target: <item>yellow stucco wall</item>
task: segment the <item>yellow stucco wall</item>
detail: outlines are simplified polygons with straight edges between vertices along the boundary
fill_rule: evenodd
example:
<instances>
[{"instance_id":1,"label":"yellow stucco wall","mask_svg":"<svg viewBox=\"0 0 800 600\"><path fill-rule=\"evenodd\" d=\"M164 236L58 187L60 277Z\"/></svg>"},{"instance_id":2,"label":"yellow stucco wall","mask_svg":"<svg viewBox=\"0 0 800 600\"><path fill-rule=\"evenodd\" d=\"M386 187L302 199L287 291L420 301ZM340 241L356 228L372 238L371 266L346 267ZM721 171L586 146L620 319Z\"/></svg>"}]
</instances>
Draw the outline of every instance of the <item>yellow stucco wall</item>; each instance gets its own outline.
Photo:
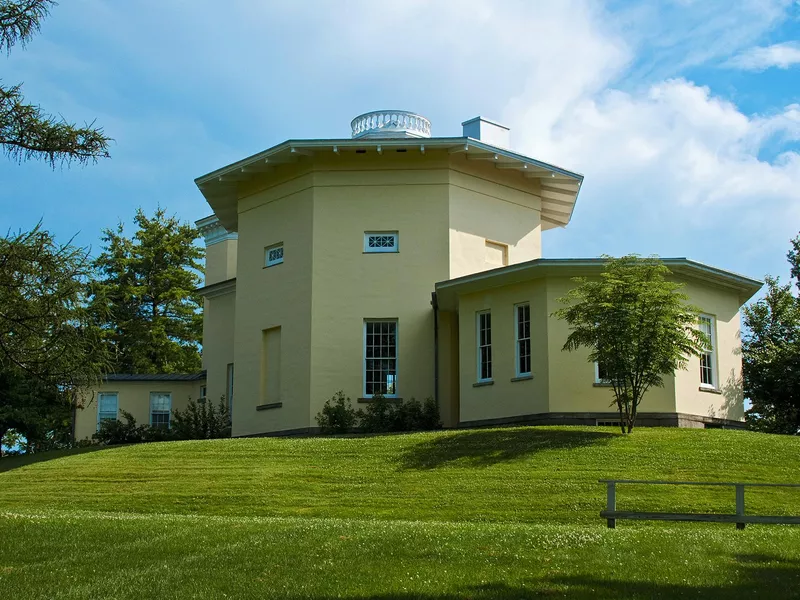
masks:
<instances>
[{"instance_id":1,"label":"yellow stucco wall","mask_svg":"<svg viewBox=\"0 0 800 600\"><path fill-rule=\"evenodd\" d=\"M232 434L237 436L309 427L311 311L313 192L311 175L298 170L294 177L288 176L280 183L264 189L251 185L252 193L239 199L239 233L237 275L234 363L235 377ZM276 327L281 327L280 370L280 400L283 404L282 408L260 411L255 408L261 404L263 331ZM284 243L284 259L282 264L265 267L265 248L280 242Z\"/></svg>"},{"instance_id":2,"label":"yellow stucco wall","mask_svg":"<svg viewBox=\"0 0 800 600\"><path fill-rule=\"evenodd\" d=\"M542 279L493 289L460 297L458 306L459 320L460 420L464 422L510 417L548 412L548 374L546 303L546 289ZM515 326L514 305L526 302L530 304L531 314L531 379L517 380L516 365ZM492 320L492 342L493 384L474 386L477 381L477 312L491 310Z\"/></svg>"},{"instance_id":3,"label":"yellow stucco wall","mask_svg":"<svg viewBox=\"0 0 800 600\"><path fill-rule=\"evenodd\" d=\"M405 399L414 397L420 400L434 395L433 318L431 295L435 282L448 276L448 199L447 170L441 167L445 158L428 157L427 161L418 155L392 157L362 157L353 164L340 160L320 164L315 172L313 270L311 426L316 426L315 417L326 400L340 389L354 401L364 396L364 319L397 319L398 359L397 395ZM364 232L398 232L398 253L364 253Z\"/></svg>"},{"instance_id":4,"label":"yellow stucco wall","mask_svg":"<svg viewBox=\"0 0 800 600\"><path fill-rule=\"evenodd\" d=\"M235 307L236 298L235 289L224 294L205 298L204 302L203 325L203 367L207 372L207 380L208 384L207 395L215 404L223 394L227 397L227 365L234 362L234 351Z\"/></svg>"},{"instance_id":5,"label":"yellow stucco wall","mask_svg":"<svg viewBox=\"0 0 800 600\"><path fill-rule=\"evenodd\" d=\"M576 284L568 277L551 276L524 283L503 286L459 296L460 374L460 421L465 422L541 413L598 413L615 411L611 388L596 385L594 365L587 360L589 350L561 351L570 330L565 322L549 315L563 305L556 301ZM741 383L739 292L698 280L675 279L685 283L689 301L717 319L717 364L720 395L699 390L699 358L690 357L688 368L664 379L664 386L648 390L639 408L642 413L678 413L738 420L744 418ZM529 300L531 308L532 381L512 382L515 366L513 305ZM488 309L492 314L493 384L477 387L476 313Z\"/></svg>"},{"instance_id":6,"label":"yellow stucco wall","mask_svg":"<svg viewBox=\"0 0 800 600\"><path fill-rule=\"evenodd\" d=\"M83 402L84 408L76 410L75 433L77 440L90 439L97 429L98 413L98 405L97 398L99 393L108 392L116 392L118 396L118 411L124 410L131 413L136 420L137 424L150 424L150 392L168 392L172 394L171 405L172 409L184 410L190 398L195 399L199 398L201 385L206 385L204 381L179 382L173 381L149 381L141 382L113 381L102 383L99 387L85 397Z\"/></svg>"},{"instance_id":7,"label":"yellow stucco wall","mask_svg":"<svg viewBox=\"0 0 800 600\"><path fill-rule=\"evenodd\" d=\"M744 416L743 394L741 384L741 329L738 297L735 292L688 279L684 290L689 297L689 302L700 308L703 313L713 315L716 320L716 366L717 384L720 394L715 394L700 390L700 365L698 357L690 357L686 371L676 373L676 395L678 412L736 420L742 420Z\"/></svg>"},{"instance_id":8,"label":"yellow stucco wall","mask_svg":"<svg viewBox=\"0 0 800 600\"><path fill-rule=\"evenodd\" d=\"M237 247L238 241L234 239L230 240L224 240L210 245L206 247L205 271L205 285L210 285L236 277Z\"/></svg>"},{"instance_id":9,"label":"yellow stucco wall","mask_svg":"<svg viewBox=\"0 0 800 600\"><path fill-rule=\"evenodd\" d=\"M589 352L585 349L569 352L561 351L569 333L569 327L566 322L553 317L548 317L548 327L550 366L549 412L615 412L615 407L610 406L614 398L610 387L595 387L595 366L587 360ZM639 412L675 412L675 391L674 378L666 377L664 387L649 389L639 407ZM564 306L556 300L564 295L576 284L568 277L547 277L547 285L548 315Z\"/></svg>"},{"instance_id":10,"label":"yellow stucco wall","mask_svg":"<svg viewBox=\"0 0 800 600\"><path fill-rule=\"evenodd\" d=\"M500 265L486 263L486 241L498 242L508 246L507 264L514 264L541 257L541 200L535 193L539 181L522 178L518 173L508 173L482 161L469 161L458 155L451 159L449 174L450 193L449 240L450 265L449 278L454 278L486 270Z\"/></svg>"}]
</instances>

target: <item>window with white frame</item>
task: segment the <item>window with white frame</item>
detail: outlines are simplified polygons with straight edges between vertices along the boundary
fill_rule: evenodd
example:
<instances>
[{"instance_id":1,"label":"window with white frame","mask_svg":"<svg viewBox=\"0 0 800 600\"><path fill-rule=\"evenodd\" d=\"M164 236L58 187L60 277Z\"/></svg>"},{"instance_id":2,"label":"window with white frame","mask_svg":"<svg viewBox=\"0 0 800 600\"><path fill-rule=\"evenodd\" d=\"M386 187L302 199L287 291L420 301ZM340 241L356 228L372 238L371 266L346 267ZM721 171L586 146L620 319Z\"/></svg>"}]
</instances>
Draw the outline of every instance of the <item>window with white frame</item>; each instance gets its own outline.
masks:
<instances>
[{"instance_id":1,"label":"window with white frame","mask_svg":"<svg viewBox=\"0 0 800 600\"><path fill-rule=\"evenodd\" d=\"M201 400L205 400L207 395L207 386L204 385L200 387L200 392L199 399Z\"/></svg>"},{"instance_id":2,"label":"window with white frame","mask_svg":"<svg viewBox=\"0 0 800 600\"><path fill-rule=\"evenodd\" d=\"M171 393L159 392L150 392L150 425L154 427L165 428L169 428L170 424L171 402Z\"/></svg>"},{"instance_id":3,"label":"window with white frame","mask_svg":"<svg viewBox=\"0 0 800 600\"><path fill-rule=\"evenodd\" d=\"M708 315L700 315L699 320L700 330L709 338L710 344L700 356L700 383L701 387L716 388L716 337L715 317Z\"/></svg>"},{"instance_id":4,"label":"window with white frame","mask_svg":"<svg viewBox=\"0 0 800 600\"><path fill-rule=\"evenodd\" d=\"M491 313L487 311L477 313L477 321L478 377L478 382L492 381L492 358L491 335Z\"/></svg>"},{"instance_id":5,"label":"window with white frame","mask_svg":"<svg viewBox=\"0 0 800 600\"><path fill-rule=\"evenodd\" d=\"M530 330L530 305L527 303L515 305L516 353L516 376L525 376L531 374L531 353Z\"/></svg>"},{"instance_id":6,"label":"window with white frame","mask_svg":"<svg viewBox=\"0 0 800 600\"><path fill-rule=\"evenodd\" d=\"M284 251L283 243L279 243L268 247L265 250L265 266L268 267L283 263Z\"/></svg>"},{"instance_id":7,"label":"window with white frame","mask_svg":"<svg viewBox=\"0 0 800 600\"><path fill-rule=\"evenodd\" d=\"M115 392L103 392L98 394L98 428L101 421L108 420L116 420L118 415L118 394Z\"/></svg>"},{"instance_id":8,"label":"window with white frame","mask_svg":"<svg viewBox=\"0 0 800 600\"><path fill-rule=\"evenodd\" d=\"M364 239L364 253L390 253L399 251L398 236L398 232L365 232Z\"/></svg>"},{"instance_id":9,"label":"window with white frame","mask_svg":"<svg viewBox=\"0 0 800 600\"><path fill-rule=\"evenodd\" d=\"M397 320L365 320L364 325L364 390L366 398L374 395L393 396L397 395Z\"/></svg>"},{"instance_id":10,"label":"window with white frame","mask_svg":"<svg viewBox=\"0 0 800 600\"><path fill-rule=\"evenodd\" d=\"M595 383L600 384L611 384L611 379L607 369L604 364L599 362L594 362L595 374Z\"/></svg>"}]
</instances>

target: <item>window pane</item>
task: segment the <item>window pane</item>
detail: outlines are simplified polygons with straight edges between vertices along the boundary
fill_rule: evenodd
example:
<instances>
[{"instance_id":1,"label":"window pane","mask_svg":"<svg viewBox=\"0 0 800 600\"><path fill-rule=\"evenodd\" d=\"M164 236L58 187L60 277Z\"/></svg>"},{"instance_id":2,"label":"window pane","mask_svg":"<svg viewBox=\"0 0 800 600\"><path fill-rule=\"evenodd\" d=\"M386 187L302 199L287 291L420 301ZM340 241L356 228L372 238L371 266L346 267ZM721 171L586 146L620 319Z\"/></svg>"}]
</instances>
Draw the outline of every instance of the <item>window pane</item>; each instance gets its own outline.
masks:
<instances>
[{"instance_id":1,"label":"window pane","mask_svg":"<svg viewBox=\"0 0 800 600\"><path fill-rule=\"evenodd\" d=\"M397 340L396 333L398 324L394 321L366 321L365 326L365 369L364 373L365 391L366 395L392 395L396 394L397 370Z\"/></svg>"},{"instance_id":2,"label":"window pane","mask_svg":"<svg viewBox=\"0 0 800 600\"><path fill-rule=\"evenodd\" d=\"M478 378L481 380L489 380L492 376L491 332L491 314L488 312L478 313Z\"/></svg>"}]
</instances>

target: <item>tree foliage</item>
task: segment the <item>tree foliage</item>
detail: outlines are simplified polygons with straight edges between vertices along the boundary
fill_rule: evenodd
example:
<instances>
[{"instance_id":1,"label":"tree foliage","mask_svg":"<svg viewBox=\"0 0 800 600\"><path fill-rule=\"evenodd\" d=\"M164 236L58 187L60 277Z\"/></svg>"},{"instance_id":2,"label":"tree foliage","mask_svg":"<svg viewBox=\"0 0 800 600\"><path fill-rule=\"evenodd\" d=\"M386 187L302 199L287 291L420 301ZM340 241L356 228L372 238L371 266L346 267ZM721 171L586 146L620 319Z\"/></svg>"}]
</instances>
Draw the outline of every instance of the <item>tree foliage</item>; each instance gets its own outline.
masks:
<instances>
[{"instance_id":1,"label":"tree foliage","mask_svg":"<svg viewBox=\"0 0 800 600\"><path fill-rule=\"evenodd\" d=\"M80 391L93 385L108 366L105 353L100 343L100 331L93 326L86 307L86 284L92 267L86 250L70 244L58 244L51 234L38 225L32 231L13 234L0 238L0 437L12 428L23 433L31 444L44 444L57 428L63 429L65 420Z\"/></svg>"},{"instance_id":2,"label":"tree foliage","mask_svg":"<svg viewBox=\"0 0 800 600\"><path fill-rule=\"evenodd\" d=\"M553 314L571 325L571 331L563 347L563 351L573 351L583 347L590 349L588 360L602 366L612 390L623 433L630 433L634 426L639 405L648 388L663 386L663 377L687 366L687 356L700 354L711 342L697 327L699 310L687 303L688 297L680 291L683 285L667 279L671 272L657 257L643 258L630 254L619 258L607 257L605 268L599 279L575 278L577 285L558 301L568 305Z\"/></svg>"},{"instance_id":3,"label":"tree foliage","mask_svg":"<svg viewBox=\"0 0 800 600\"><path fill-rule=\"evenodd\" d=\"M27 103L22 94L20 85L4 86L0 83L0 146L5 154L14 160L20 161L39 158L44 160L54 167L58 163L70 163L74 161L82 164L109 156L108 146L111 139L105 136L102 129L92 123L81 126L68 122L62 117L48 114L39 106ZM19 43L23 48L40 29L41 22L48 14L50 8L56 4L53 0L30 0L24 1L0 0L0 51L10 52L13 46Z\"/></svg>"},{"instance_id":4,"label":"tree foliage","mask_svg":"<svg viewBox=\"0 0 800 600\"><path fill-rule=\"evenodd\" d=\"M767 292L762 299L744 308L744 331L742 344L744 393L751 403L751 407L746 413L747 424L753 429L773 433L797 434L800 430L800 299L793 293L791 284L781 284L778 278L766 277ZM788 255L791 276L796 287L800 290L800 235L792 241L792 248Z\"/></svg>"},{"instance_id":5,"label":"tree foliage","mask_svg":"<svg viewBox=\"0 0 800 600\"><path fill-rule=\"evenodd\" d=\"M103 333L103 338L110 352L115 372L144 373L192 372L201 369L199 346L202 334L202 299L196 291L201 282L200 274L203 249L193 244L199 235L195 227L180 222L176 216L169 216L160 207L150 218L139 208L134 219L137 229L132 237L126 237L123 224L114 229L105 229L103 239L104 249L94 264L97 279L92 283L90 309Z\"/></svg>"}]
</instances>

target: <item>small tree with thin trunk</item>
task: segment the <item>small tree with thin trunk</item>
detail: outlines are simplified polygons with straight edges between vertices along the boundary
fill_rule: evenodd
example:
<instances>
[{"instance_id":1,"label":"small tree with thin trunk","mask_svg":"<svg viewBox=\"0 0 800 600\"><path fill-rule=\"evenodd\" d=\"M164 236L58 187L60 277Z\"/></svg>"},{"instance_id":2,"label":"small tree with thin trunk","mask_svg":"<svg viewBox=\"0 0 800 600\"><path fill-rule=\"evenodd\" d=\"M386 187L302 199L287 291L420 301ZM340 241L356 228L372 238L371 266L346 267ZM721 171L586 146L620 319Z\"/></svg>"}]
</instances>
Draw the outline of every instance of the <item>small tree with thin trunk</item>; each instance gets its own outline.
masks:
<instances>
[{"instance_id":1,"label":"small tree with thin trunk","mask_svg":"<svg viewBox=\"0 0 800 600\"><path fill-rule=\"evenodd\" d=\"M699 355L711 342L697 327L699 309L687 303L688 297L680 291L684 285L667 280L671 272L657 257L641 258L634 254L619 258L607 257L605 268L599 279L574 278L579 285L558 300L567 305L552 314L570 324L571 330L562 350L572 351L585 346L590 350L588 359L601 365L604 377L613 391L614 401L619 413L622 433L630 433L635 425L638 408L645 393L653 386L662 386L664 376L686 368L688 355Z\"/></svg>"}]
</instances>

